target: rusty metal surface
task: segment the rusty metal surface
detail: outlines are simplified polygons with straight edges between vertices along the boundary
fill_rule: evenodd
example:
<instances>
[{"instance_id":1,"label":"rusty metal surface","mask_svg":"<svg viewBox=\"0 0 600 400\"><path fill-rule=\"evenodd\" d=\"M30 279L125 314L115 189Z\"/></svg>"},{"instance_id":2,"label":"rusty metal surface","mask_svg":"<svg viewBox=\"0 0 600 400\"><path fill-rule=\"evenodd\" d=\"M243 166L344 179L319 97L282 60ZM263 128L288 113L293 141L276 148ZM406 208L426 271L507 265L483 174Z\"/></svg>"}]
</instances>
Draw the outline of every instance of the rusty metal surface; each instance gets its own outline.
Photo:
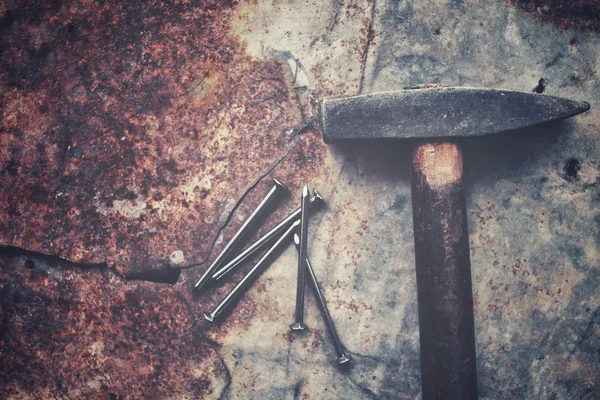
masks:
<instances>
[{"instance_id":1,"label":"rusty metal surface","mask_svg":"<svg viewBox=\"0 0 600 400\"><path fill-rule=\"evenodd\" d=\"M218 397L227 385L230 378L226 367L215 350L215 344L206 340L196 324L185 301L170 285L147 282L127 282L107 271L34 255L17 255L4 252L0 264L0 397L4 399L31 398L103 398L107 399L146 398L204 398L208 396Z\"/></svg>"},{"instance_id":2,"label":"rusty metal surface","mask_svg":"<svg viewBox=\"0 0 600 400\"><path fill-rule=\"evenodd\" d=\"M200 333L219 345L203 362L225 364L230 380L217 373L207 398L418 398L420 391L416 289L407 150L388 146L325 146L316 127L299 128L312 117L313 99L397 89L421 83L445 82L453 86L478 86L533 91L591 102L591 111L566 123L518 135L465 142L465 177L473 282L480 398L598 398L599 269L600 107L597 65L600 37L568 14L560 16L570 23L550 22L503 1L350 1L156 2L97 3L69 0L52 4L0 1L1 60L0 243L90 263L106 263L128 278L174 281L176 269L214 257L266 193L272 176L289 186L292 195L268 219L261 232L295 208L302 183L321 190L328 204L310 219L309 255L341 337L355 359L355 367L343 372L333 368L334 354L311 295L307 297L306 322L310 329L303 337L287 333L293 317L296 252L291 246L258 280L221 325L204 327L200 313L211 309L243 275L237 271L227 284L193 296L190 289L207 265L184 269L172 289L160 283L127 283L105 271L86 271L83 265L70 266L68 296L115 294L138 287L143 311L168 301L181 321L196 321ZM48 324L24 333L19 318L55 306L30 302L20 307L3 293L2 301L20 311L2 319L2 324L37 340L43 332L57 343L71 337L82 350L90 336L73 334L66 325L79 326L71 316L55 336ZM32 270L3 257L2 282L23 288L33 286ZM164 356L177 349L149 336L134 346L131 357ZM41 348L33 359L40 376L53 382L57 368ZM76 362L98 381L107 375L91 361ZM102 320L129 321L138 310L128 304L124 317L101 312ZM165 380L188 394L203 396L173 374ZM103 301L81 301L91 315L104 310ZM186 369L187 355L181 354L162 366ZM92 390L72 373L70 392ZM10 376L15 388L32 375L23 369ZM9 350L15 360L33 344L20 342ZM178 340L176 328L163 330L164 340ZM53 258L43 270L61 270L61 262ZM42 377L29 390L40 393L47 385ZM37 293L56 293L54 286L36 286ZM140 374L135 377L149 389L156 384ZM114 395L127 393L115 379ZM204 346L184 344L192 355ZM159 387L158 396L179 397ZM547 6L559 11L558 2L546 2Z\"/></svg>"},{"instance_id":3,"label":"rusty metal surface","mask_svg":"<svg viewBox=\"0 0 600 400\"><path fill-rule=\"evenodd\" d=\"M0 128L0 244L56 255L76 262L106 263L127 278L168 279L172 267L179 268L202 262L207 257L220 227L224 225L239 198L288 151L291 128L301 120L282 65L274 61L253 61L228 32L232 5L226 2L184 2L100 3L66 1L57 3L3 2L0 8L0 48L2 63L0 70L0 101L3 105Z\"/></svg>"}]
</instances>

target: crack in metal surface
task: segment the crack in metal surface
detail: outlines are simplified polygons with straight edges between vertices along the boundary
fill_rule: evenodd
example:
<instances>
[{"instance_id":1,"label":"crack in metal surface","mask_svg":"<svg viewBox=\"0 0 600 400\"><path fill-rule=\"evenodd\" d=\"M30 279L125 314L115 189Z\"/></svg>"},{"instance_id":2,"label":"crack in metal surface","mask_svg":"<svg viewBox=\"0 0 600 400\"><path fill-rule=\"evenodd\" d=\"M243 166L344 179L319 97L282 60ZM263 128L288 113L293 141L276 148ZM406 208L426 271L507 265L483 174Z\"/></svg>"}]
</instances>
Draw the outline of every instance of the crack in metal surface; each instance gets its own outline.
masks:
<instances>
[{"instance_id":1,"label":"crack in metal surface","mask_svg":"<svg viewBox=\"0 0 600 400\"><path fill-rule=\"evenodd\" d=\"M66 306L70 317L75 314L76 321L83 316L89 319L96 307L103 307L102 294L105 290L115 290L115 294L124 294L125 299L130 294L134 294L142 300L152 293L165 293L177 300L173 304L179 304L183 307L182 312L190 321L179 327L189 327L191 331L191 341L186 341L191 345L213 350L209 353L200 353L200 360L206 360L214 378L198 381L200 385L207 385L209 392L220 396L231 384L231 373L218 349L222 346L203 335L203 331L197 323L189 303L181 291L167 285L156 282L149 284L145 282L133 282L108 268L103 264L84 264L62 259L57 256L50 256L16 247L0 247L0 260L3 264L1 271L5 266L9 268L24 267L32 271L18 275L23 271L28 271L23 268L19 268L19 272L9 278L4 287L4 294L0 288L0 298L7 301L4 305L21 302L30 303L32 312L20 313L30 318L38 313L46 318L56 309ZM17 326L13 320L20 315L15 313L13 307L5 307L4 317L0 316L0 321L5 327ZM102 344L102 337L111 341L110 328L104 329L100 327L100 333L94 330L90 331L88 337L94 339L99 337ZM101 303L87 302L90 297L83 295L79 289L83 288L85 294L87 277L91 278L91 298L95 298ZM58 330L63 332L59 339L72 337L67 324L58 324ZM116 313L118 321L122 310L127 310L126 306L114 312L114 303L107 311L109 315ZM131 324L117 323L115 329L131 328ZM49 285L39 277L47 277L59 285ZM83 348L85 341L78 340L75 344L75 350ZM160 357L154 358L150 357L151 362L157 361L162 366L166 361ZM14 328L0 329L0 338L10 331ZM41 325L42 333L45 328L57 328L55 324ZM38 335L39 331L26 330L20 333ZM10 361L11 354L15 353L15 348L11 345L7 356ZM44 346L45 342L41 340L41 350L42 354L49 349ZM132 339L126 335L120 338L126 342ZM48 343L58 343L53 335L53 340L48 339ZM148 315L143 314L142 319L147 319ZM134 344L142 342L133 339ZM34 346L40 340L33 340ZM36 374L40 373L40 369L35 369ZM117 299L117 305L119 296L110 296ZM35 319L37 325L40 319ZM134 375L133 380L139 379ZM50 314L45 314L47 309ZM193 391L197 386L192 386ZM165 290L159 292L153 290ZM119 347L115 345L115 351ZM19 265L13 261L17 260ZM79 295L83 296L80 300Z\"/></svg>"},{"instance_id":2,"label":"crack in metal surface","mask_svg":"<svg viewBox=\"0 0 600 400\"><path fill-rule=\"evenodd\" d=\"M228 368L225 365L225 372L227 376L227 382L221 394L218 399L221 400L230 398L230 394L229 392L231 388L232 380L231 374Z\"/></svg>"},{"instance_id":3,"label":"crack in metal surface","mask_svg":"<svg viewBox=\"0 0 600 400\"><path fill-rule=\"evenodd\" d=\"M362 60L361 61L361 75L358 94L362 94L364 89L365 73L369 50L374 36L374 32L373 28L375 16L377 1L373 0L372 4L371 15L367 35L367 40Z\"/></svg>"},{"instance_id":4,"label":"crack in metal surface","mask_svg":"<svg viewBox=\"0 0 600 400\"><path fill-rule=\"evenodd\" d=\"M272 167L271 167L263 174L251 185L248 187L240 197L230 212L223 225L219 228L204 260L200 262L180 269L187 269L204 266L210 258L217 241L223 230L228 227L228 225L235 213L252 190L256 188L265 178L272 174L277 167L288 158L293 150L299 143L294 140L297 133L293 135L294 144L290 146L284 155L276 161ZM305 124L300 127L293 130L298 131L305 128Z\"/></svg>"},{"instance_id":5,"label":"crack in metal surface","mask_svg":"<svg viewBox=\"0 0 600 400\"><path fill-rule=\"evenodd\" d=\"M305 130L311 127L314 122L314 118L306 121L294 128L291 137L294 144L289 147L285 154L281 157L263 174L251 185L242 194L230 212L224 224L220 227L215 236L204 260L198 263L182 268L171 268L179 271L190 268L205 265L209 259L219 237L224 229L228 227L230 221L245 199L265 178L272 174L275 169L288 158L293 150L299 144L295 139ZM0 253L9 252L17 252L24 255L30 254L42 257L57 258L72 263L76 266L82 268L98 268L101 266L122 278L128 281L143 281L173 285L178 283L180 275L174 280L167 277L154 279L142 276L134 277L126 277L109 268L106 262L97 264L93 263L75 263L62 257L28 250L16 246L14 247L4 247L0 248Z\"/></svg>"},{"instance_id":6,"label":"crack in metal surface","mask_svg":"<svg viewBox=\"0 0 600 400\"><path fill-rule=\"evenodd\" d=\"M305 121L305 122L297 128L294 129L294 133L292 137L294 144L289 147L285 154L281 157L263 174L251 185L244 192L233 207L224 223L217 232L205 259L199 263L193 264L187 267L172 269L179 270L188 269L193 267L205 265L210 258L217 241L223 230L227 227L233 216L250 192L254 189L267 177L283 162L288 158L293 150L298 144L295 139L299 133L300 133L310 125L312 121ZM1 247L0 253L10 252L14 252L25 255L30 254L42 257L57 258L72 263L76 266L82 268L98 268L101 266L122 278L128 281L143 281L175 285L179 279L172 281L169 279L152 279L141 277L134 278L130 277L126 277L109 268L107 262L98 264L90 263L74 263L68 259L39 252L31 251L18 247Z\"/></svg>"},{"instance_id":7,"label":"crack in metal surface","mask_svg":"<svg viewBox=\"0 0 600 400\"><path fill-rule=\"evenodd\" d=\"M14 246L0 246L0 257L9 256L14 256L33 257L41 259L49 264L47 265L59 263L67 263L72 267L91 270L93 269L102 270L108 270L110 271L119 277L125 279L119 274L109 268L106 263L82 263L74 262L54 254L47 254L40 252L29 250Z\"/></svg>"},{"instance_id":8,"label":"crack in metal surface","mask_svg":"<svg viewBox=\"0 0 600 400\"><path fill-rule=\"evenodd\" d=\"M203 84L206 79L209 75L209 73L208 72L204 72L201 76L200 81L195 85L190 88L178 97L182 97L187 95L198 88L199 86Z\"/></svg>"},{"instance_id":9,"label":"crack in metal surface","mask_svg":"<svg viewBox=\"0 0 600 400\"><path fill-rule=\"evenodd\" d=\"M377 396L373 391L366 387L360 384L356 381L349 376L351 375L346 375L346 378L362 395L367 396L371 399L375 400L380 399L380 396Z\"/></svg>"}]
</instances>

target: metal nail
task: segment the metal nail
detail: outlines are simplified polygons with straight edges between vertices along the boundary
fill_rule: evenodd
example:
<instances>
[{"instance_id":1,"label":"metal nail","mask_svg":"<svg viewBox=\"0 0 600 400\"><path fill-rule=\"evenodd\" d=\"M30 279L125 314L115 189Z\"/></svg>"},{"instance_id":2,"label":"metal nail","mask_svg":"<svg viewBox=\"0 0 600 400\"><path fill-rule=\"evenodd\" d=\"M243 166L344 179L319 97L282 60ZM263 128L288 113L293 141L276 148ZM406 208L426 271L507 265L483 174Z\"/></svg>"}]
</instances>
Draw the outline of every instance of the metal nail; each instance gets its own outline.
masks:
<instances>
[{"instance_id":1,"label":"metal nail","mask_svg":"<svg viewBox=\"0 0 600 400\"><path fill-rule=\"evenodd\" d=\"M274 184L269 192L236 233L222 251L216 258L208 269L204 273L194 287L195 291L201 289L211 278L214 273L225 260L230 253L241 240L244 236L248 234L253 227L257 224L263 212L269 208L280 196L287 192L286 188L282 183L275 179L274 180Z\"/></svg>"},{"instance_id":2,"label":"metal nail","mask_svg":"<svg viewBox=\"0 0 600 400\"><path fill-rule=\"evenodd\" d=\"M300 235L299 253L298 270L295 321L290 326L291 331L302 331L308 328L304 323L304 308L305 286L305 278L306 274L305 261L307 254L308 222L308 205L309 191L308 186L305 185L303 189L301 200L301 212Z\"/></svg>"},{"instance_id":3,"label":"metal nail","mask_svg":"<svg viewBox=\"0 0 600 400\"><path fill-rule=\"evenodd\" d=\"M334 345L337 356L336 363L340 365L346 364L352 360L352 356L350 354L346 354L344 347L340 339L322 293L318 285L317 279L309 259L305 259L309 277L309 282L314 292L320 312ZM297 234L294 234L294 241L299 252L300 238Z\"/></svg>"},{"instance_id":4,"label":"metal nail","mask_svg":"<svg viewBox=\"0 0 600 400\"><path fill-rule=\"evenodd\" d=\"M242 279L234 288L221 302L212 312L205 312L203 315L206 320L213 322L218 319L230 303L244 294L251 282L262 272L261 269L271 257L282 245L300 224L300 220L296 220L288 229L264 255L260 259L255 265Z\"/></svg>"},{"instance_id":5,"label":"metal nail","mask_svg":"<svg viewBox=\"0 0 600 400\"><path fill-rule=\"evenodd\" d=\"M232 270L243 263L243 262L265 246L272 239L285 230L297 219L301 217L301 209L300 207L292 213L259 239L248 247L214 274L213 279L217 280L221 279ZM309 201L309 207L311 210L318 205L324 203L324 199L316 189L313 189L313 196Z\"/></svg>"}]
</instances>

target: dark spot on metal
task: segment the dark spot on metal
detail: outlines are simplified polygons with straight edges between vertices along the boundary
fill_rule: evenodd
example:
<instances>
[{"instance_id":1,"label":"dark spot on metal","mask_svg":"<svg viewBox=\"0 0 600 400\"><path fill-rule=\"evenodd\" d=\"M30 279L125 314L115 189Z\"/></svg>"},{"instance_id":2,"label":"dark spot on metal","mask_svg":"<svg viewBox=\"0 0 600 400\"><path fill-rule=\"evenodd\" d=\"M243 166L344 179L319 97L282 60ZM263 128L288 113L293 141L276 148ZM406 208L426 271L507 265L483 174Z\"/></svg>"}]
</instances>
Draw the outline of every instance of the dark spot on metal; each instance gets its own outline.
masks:
<instances>
[{"instance_id":1,"label":"dark spot on metal","mask_svg":"<svg viewBox=\"0 0 600 400\"><path fill-rule=\"evenodd\" d=\"M408 200L406 196L398 195L395 199L391 207L391 209L395 210L399 212L403 210L407 204Z\"/></svg>"},{"instance_id":2,"label":"dark spot on metal","mask_svg":"<svg viewBox=\"0 0 600 400\"><path fill-rule=\"evenodd\" d=\"M79 146L75 146L71 151L73 157L78 158L82 156L83 155L83 151L81 147Z\"/></svg>"},{"instance_id":3,"label":"dark spot on metal","mask_svg":"<svg viewBox=\"0 0 600 400\"><path fill-rule=\"evenodd\" d=\"M593 0L566 0L558 1L536 0L507 0L507 2L521 9L528 15L545 23L549 23L557 26L563 29L577 29L585 32L600 31L600 2Z\"/></svg>"},{"instance_id":4,"label":"dark spot on metal","mask_svg":"<svg viewBox=\"0 0 600 400\"><path fill-rule=\"evenodd\" d=\"M563 168L563 171L566 177L570 180L577 179L578 175L578 171L581 169L581 165L579 161L575 158L570 158L565 164Z\"/></svg>"},{"instance_id":5,"label":"dark spot on metal","mask_svg":"<svg viewBox=\"0 0 600 400\"><path fill-rule=\"evenodd\" d=\"M16 176L18 172L19 162L17 159L11 159L2 171L3 176L6 172L7 173L14 177L15 176Z\"/></svg>"},{"instance_id":6,"label":"dark spot on metal","mask_svg":"<svg viewBox=\"0 0 600 400\"><path fill-rule=\"evenodd\" d=\"M538 93L543 93L546 87L549 82L548 80L542 77L538 82L538 84L533 90L533 92Z\"/></svg>"},{"instance_id":7,"label":"dark spot on metal","mask_svg":"<svg viewBox=\"0 0 600 400\"><path fill-rule=\"evenodd\" d=\"M295 399L299 399L300 397L300 396L304 382L302 379L295 384L294 389L293 398Z\"/></svg>"},{"instance_id":8,"label":"dark spot on metal","mask_svg":"<svg viewBox=\"0 0 600 400\"><path fill-rule=\"evenodd\" d=\"M26 194L27 198L33 202L34 204L38 204L47 203L51 201L50 194L47 189L43 186L39 184L34 184L23 189Z\"/></svg>"}]
</instances>

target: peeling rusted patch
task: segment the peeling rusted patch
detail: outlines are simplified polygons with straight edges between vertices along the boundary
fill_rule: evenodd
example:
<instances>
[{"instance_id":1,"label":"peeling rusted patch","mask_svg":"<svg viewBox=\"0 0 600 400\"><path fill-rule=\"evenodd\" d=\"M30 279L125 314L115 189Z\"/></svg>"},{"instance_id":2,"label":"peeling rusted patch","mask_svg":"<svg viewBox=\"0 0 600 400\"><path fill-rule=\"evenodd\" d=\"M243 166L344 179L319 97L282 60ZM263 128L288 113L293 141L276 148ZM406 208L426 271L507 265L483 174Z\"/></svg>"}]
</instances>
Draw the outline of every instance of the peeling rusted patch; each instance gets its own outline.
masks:
<instances>
[{"instance_id":1,"label":"peeling rusted patch","mask_svg":"<svg viewBox=\"0 0 600 400\"><path fill-rule=\"evenodd\" d=\"M84 269L56 259L46 260L40 258L14 255L0 257L0 347L2 354L0 365L0 398L204 398L209 394L217 397L230 380L225 365L210 343L202 337L184 300L171 286L146 282L125 282L109 270Z\"/></svg>"},{"instance_id":2,"label":"peeling rusted patch","mask_svg":"<svg viewBox=\"0 0 600 400\"><path fill-rule=\"evenodd\" d=\"M207 257L218 231L243 193L281 158L292 144L289 133L301 118L283 66L275 61L254 61L228 33L232 7L227 1L155 2L140 3L118 2L91 3L71 0L47 5L28 2L5 5L0 13L0 49L3 55L0 70L0 189L0 245L16 246L85 263L106 263L128 278L165 279L171 270L202 262Z\"/></svg>"},{"instance_id":3,"label":"peeling rusted patch","mask_svg":"<svg viewBox=\"0 0 600 400\"><path fill-rule=\"evenodd\" d=\"M587 32L600 30L600 20L598 17L600 14L600 3L596 0L566 0L549 2L544 0L507 0L509 4L519 7L527 14L532 17L539 20L556 25L564 29L577 29Z\"/></svg>"}]
</instances>

